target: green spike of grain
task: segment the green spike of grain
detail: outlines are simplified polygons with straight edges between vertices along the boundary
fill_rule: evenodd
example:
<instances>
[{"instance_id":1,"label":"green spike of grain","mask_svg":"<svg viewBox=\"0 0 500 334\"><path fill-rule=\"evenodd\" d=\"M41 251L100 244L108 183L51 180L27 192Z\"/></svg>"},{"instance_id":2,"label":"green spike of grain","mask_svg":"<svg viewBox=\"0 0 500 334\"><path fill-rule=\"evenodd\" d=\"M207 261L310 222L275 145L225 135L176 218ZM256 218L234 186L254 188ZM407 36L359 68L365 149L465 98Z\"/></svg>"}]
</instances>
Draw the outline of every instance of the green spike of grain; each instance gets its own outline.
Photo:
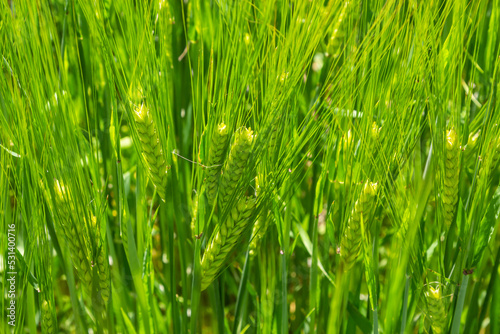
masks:
<instances>
[{"instance_id":1,"label":"green spike of grain","mask_svg":"<svg viewBox=\"0 0 500 334\"><path fill-rule=\"evenodd\" d=\"M98 294L104 303L105 304L108 302L110 294L109 279L109 264L106 257L103 247L100 247L99 253L97 258L98 274L98 281L99 287Z\"/></svg>"},{"instance_id":2,"label":"green spike of grain","mask_svg":"<svg viewBox=\"0 0 500 334\"><path fill-rule=\"evenodd\" d=\"M68 201L69 194L64 185L57 180L55 181L56 205L60 220L56 227L56 232L62 230L66 238L70 253L70 255L79 278L85 287L90 286L91 282L90 264L89 260L90 258L89 253L88 242L87 242L80 224L72 222L70 214L71 206L71 201Z\"/></svg>"},{"instance_id":3,"label":"green spike of grain","mask_svg":"<svg viewBox=\"0 0 500 334\"><path fill-rule=\"evenodd\" d=\"M379 139L381 129L375 121L374 121L370 129L369 144L368 142L367 148L368 152L367 153L368 159L371 160L375 158L377 154L377 146L376 146Z\"/></svg>"},{"instance_id":4,"label":"green spike of grain","mask_svg":"<svg viewBox=\"0 0 500 334\"><path fill-rule=\"evenodd\" d=\"M496 139L492 141L491 148L492 146L491 155L491 161L490 165L489 170L490 175L492 175L498 167L499 166L500 158L500 137L497 137Z\"/></svg>"},{"instance_id":5,"label":"green spike of grain","mask_svg":"<svg viewBox=\"0 0 500 334\"><path fill-rule=\"evenodd\" d=\"M345 270L349 270L353 266L357 259L361 248L361 220L366 225L365 229L369 231L369 224L376 204L376 197L378 189L378 184L367 181L364 186L359 198L356 202L348 221L341 243L341 255L343 259Z\"/></svg>"},{"instance_id":6,"label":"green spike of grain","mask_svg":"<svg viewBox=\"0 0 500 334\"><path fill-rule=\"evenodd\" d=\"M431 326L434 333L438 334L446 332L447 322L447 318L445 302L442 296L440 288L433 289L431 286L426 294L426 298L428 310L429 317L431 322Z\"/></svg>"},{"instance_id":7,"label":"green spike of grain","mask_svg":"<svg viewBox=\"0 0 500 334\"><path fill-rule=\"evenodd\" d=\"M263 208L262 213L255 223L252 232L252 236L249 247L249 255L252 257L256 255L256 251L259 245L260 240L264 237L268 227L268 223L267 210ZM263 176L261 173L256 179L256 197L258 198L261 192L261 185L259 180L263 180Z\"/></svg>"},{"instance_id":8,"label":"green spike of grain","mask_svg":"<svg viewBox=\"0 0 500 334\"><path fill-rule=\"evenodd\" d=\"M252 234L252 238L249 247L249 255L252 257L256 255L256 251L262 238L264 237L267 230L267 217L263 215L261 215L261 216L255 223L253 227Z\"/></svg>"},{"instance_id":9,"label":"green spike of grain","mask_svg":"<svg viewBox=\"0 0 500 334\"><path fill-rule=\"evenodd\" d=\"M205 187L208 200L210 205L213 205L216 195L220 172L223 164L228 140L228 131L225 123L220 123L212 138L212 142L209 151L208 159L206 165L207 167L205 171Z\"/></svg>"},{"instance_id":10,"label":"green spike of grain","mask_svg":"<svg viewBox=\"0 0 500 334\"><path fill-rule=\"evenodd\" d=\"M105 305L109 299L110 292L109 283L109 263L107 260L105 249L105 243L98 243L98 238L97 229L99 228L97 224L97 220L95 216L92 216L92 228L94 240L97 244L95 248L97 252L97 262L98 288L97 292L98 296L104 304Z\"/></svg>"},{"instance_id":11,"label":"green spike of grain","mask_svg":"<svg viewBox=\"0 0 500 334\"><path fill-rule=\"evenodd\" d=\"M474 158L474 155L477 151L478 145L478 140L481 133L481 130L479 130L475 133L470 133L468 137L468 141L465 148L464 153L464 161L467 163L471 162L475 162L473 158Z\"/></svg>"},{"instance_id":12,"label":"green spike of grain","mask_svg":"<svg viewBox=\"0 0 500 334\"><path fill-rule=\"evenodd\" d=\"M149 175L161 199L165 201L166 197L167 173L168 168L165 156L158 136L158 132L151 114L146 106L142 105L134 110L134 117L143 155L149 169Z\"/></svg>"},{"instance_id":13,"label":"green spike of grain","mask_svg":"<svg viewBox=\"0 0 500 334\"><path fill-rule=\"evenodd\" d=\"M333 224L339 224L341 220L341 211L340 200L342 195L341 190L341 188L344 184L344 182L336 180L333 181L333 186L334 200L332 204L332 210L329 216L329 221L330 219Z\"/></svg>"},{"instance_id":14,"label":"green spike of grain","mask_svg":"<svg viewBox=\"0 0 500 334\"><path fill-rule=\"evenodd\" d=\"M382 128L378 126L377 122L374 121L371 128L370 135L373 142L374 142L378 141L380 134L380 132Z\"/></svg>"},{"instance_id":15,"label":"green spike of grain","mask_svg":"<svg viewBox=\"0 0 500 334\"><path fill-rule=\"evenodd\" d=\"M348 22L347 17L352 7L351 2L346 1L342 7L338 15L338 19L332 24L332 31L326 48L327 52L327 56L332 55L335 59L339 56L342 51L341 46L346 36L346 22Z\"/></svg>"},{"instance_id":16,"label":"green spike of grain","mask_svg":"<svg viewBox=\"0 0 500 334\"><path fill-rule=\"evenodd\" d=\"M409 208L407 207L404 212L402 217L401 218L401 223L398 230L397 235L400 241L403 242L405 241L406 236L408 229L409 226L410 212Z\"/></svg>"},{"instance_id":17,"label":"green spike of grain","mask_svg":"<svg viewBox=\"0 0 500 334\"><path fill-rule=\"evenodd\" d=\"M217 232L213 234L204 253L201 263L202 276L201 285L202 290L206 289L213 281L217 276L219 272L222 268L230 253L233 250L237 243L242 241L243 233L248 226L250 217L255 204L255 199L249 199L243 198L234 206L226 219L220 226Z\"/></svg>"},{"instance_id":18,"label":"green spike of grain","mask_svg":"<svg viewBox=\"0 0 500 334\"><path fill-rule=\"evenodd\" d=\"M46 300L44 300L42 304L41 311L41 324L42 334L49 334L56 333L56 320L54 315L54 311L52 307L52 304L50 303Z\"/></svg>"},{"instance_id":19,"label":"green spike of grain","mask_svg":"<svg viewBox=\"0 0 500 334\"><path fill-rule=\"evenodd\" d=\"M451 130L447 131L445 147L445 166L443 194L444 218L446 227L449 227L453 221L456 209L456 205L458 201L458 192L459 174L460 170L459 166L460 150L456 131L452 128Z\"/></svg>"},{"instance_id":20,"label":"green spike of grain","mask_svg":"<svg viewBox=\"0 0 500 334\"><path fill-rule=\"evenodd\" d=\"M500 137L492 140L488 143L488 148L483 158L480 169L478 173L478 178L481 180L488 180L490 176L498 166L500 158Z\"/></svg>"},{"instance_id":21,"label":"green spike of grain","mask_svg":"<svg viewBox=\"0 0 500 334\"><path fill-rule=\"evenodd\" d=\"M250 152L253 138L252 131L246 128L242 128L235 133L235 139L230 151L228 160L227 160L221 180L219 190L219 197L220 209L223 210L234 194L239 181L245 169Z\"/></svg>"}]
</instances>

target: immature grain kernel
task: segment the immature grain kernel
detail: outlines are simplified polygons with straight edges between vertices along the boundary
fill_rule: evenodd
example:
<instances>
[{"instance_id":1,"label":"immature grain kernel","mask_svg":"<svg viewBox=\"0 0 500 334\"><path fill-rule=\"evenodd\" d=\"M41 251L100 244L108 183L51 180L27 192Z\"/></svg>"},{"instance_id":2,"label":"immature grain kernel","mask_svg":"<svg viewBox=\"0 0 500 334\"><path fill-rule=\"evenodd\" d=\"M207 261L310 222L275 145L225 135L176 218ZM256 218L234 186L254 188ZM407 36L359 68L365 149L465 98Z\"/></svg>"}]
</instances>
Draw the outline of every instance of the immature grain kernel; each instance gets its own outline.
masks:
<instances>
[{"instance_id":1,"label":"immature grain kernel","mask_svg":"<svg viewBox=\"0 0 500 334\"><path fill-rule=\"evenodd\" d=\"M219 178L227 147L228 135L228 131L225 123L221 123L212 138L212 142L209 151L207 166L205 173L206 194L210 205L213 205L217 192Z\"/></svg>"},{"instance_id":2,"label":"immature grain kernel","mask_svg":"<svg viewBox=\"0 0 500 334\"><path fill-rule=\"evenodd\" d=\"M459 166L460 150L456 132L453 127L452 129L448 131L446 135L445 158L444 191L443 197L444 213L445 226L449 227L453 221L458 200L458 192L459 174L460 170Z\"/></svg>"},{"instance_id":3,"label":"immature grain kernel","mask_svg":"<svg viewBox=\"0 0 500 334\"><path fill-rule=\"evenodd\" d=\"M365 225L365 230L369 231L369 224L375 208L377 191L378 191L378 184L367 181L361 193L359 198L356 202L349 219L341 243L341 255L343 259L345 270L349 270L353 266L357 259L361 248L361 219Z\"/></svg>"},{"instance_id":4,"label":"immature grain kernel","mask_svg":"<svg viewBox=\"0 0 500 334\"><path fill-rule=\"evenodd\" d=\"M447 317L444 299L443 300L440 288L433 289L431 286L429 290L426 294L427 305L428 309L429 317L431 321L432 332L438 334L446 332L447 322Z\"/></svg>"},{"instance_id":5,"label":"immature grain kernel","mask_svg":"<svg viewBox=\"0 0 500 334\"><path fill-rule=\"evenodd\" d=\"M134 115L139 138L141 143L142 153L149 169L149 175L158 192L159 196L165 201L166 195L167 173L168 168L162 147L158 136L158 132L151 114L146 106L142 105L135 110Z\"/></svg>"},{"instance_id":6,"label":"immature grain kernel","mask_svg":"<svg viewBox=\"0 0 500 334\"><path fill-rule=\"evenodd\" d=\"M204 290L210 285L217 276L219 272L222 268L230 253L234 248L238 242L242 242L242 236L249 223L249 219L255 204L255 199L250 199L242 198L232 209L226 220L221 224L219 229L211 238L206 249L201 262L202 275L201 284L201 289Z\"/></svg>"},{"instance_id":7,"label":"immature grain kernel","mask_svg":"<svg viewBox=\"0 0 500 334\"><path fill-rule=\"evenodd\" d=\"M219 191L220 209L223 210L234 194L239 181L245 169L250 152L253 138L252 132L250 129L242 128L235 133L235 139L230 151L228 160L224 168L224 171L221 180Z\"/></svg>"}]
</instances>

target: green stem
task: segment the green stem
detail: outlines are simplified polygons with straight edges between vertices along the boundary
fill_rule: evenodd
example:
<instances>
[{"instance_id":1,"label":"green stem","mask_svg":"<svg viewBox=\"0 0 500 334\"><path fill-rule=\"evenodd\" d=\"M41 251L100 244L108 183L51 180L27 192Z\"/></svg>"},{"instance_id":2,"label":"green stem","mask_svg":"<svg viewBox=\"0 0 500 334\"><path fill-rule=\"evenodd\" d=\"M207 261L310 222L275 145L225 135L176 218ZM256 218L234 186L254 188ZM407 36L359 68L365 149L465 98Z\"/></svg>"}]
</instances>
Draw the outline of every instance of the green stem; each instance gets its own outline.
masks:
<instances>
[{"instance_id":1,"label":"green stem","mask_svg":"<svg viewBox=\"0 0 500 334\"><path fill-rule=\"evenodd\" d=\"M462 282L459 288L459 293L452 324L451 333L452 334L458 334L460 329L461 317L465 300L469 277L469 275L463 275L462 280Z\"/></svg>"},{"instance_id":2,"label":"green stem","mask_svg":"<svg viewBox=\"0 0 500 334\"><path fill-rule=\"evenodd\" d=\"M236 309L234 318L235 320L233 328L233 334L240 333L243 325L243 319L240 315L244 304L245 304L247 292L246 287L248 280L249 273L250 271L251 263L248 250L247 250L245 259L245 263L243 268L242 275L239 287L236 305Z\"/></svg>"},{"instance_id":3,"label":"green stem","mask_svg":"<svg viewBox=\"0 0 500 334\"><path fill-rule=\"evenodd\" d=\"M409 285L411 276L410 278L407 272L406 278L404 294L403 306L402 317L401 327L400 334L404 334L406 325L407 320L408 302Z\"/></svg>"},{"instance_id":4,"label":"green stem","mask_svg":"<svg viewBox=\"0 0 500 334\"><path fill-rule=\"evenodd\" d=\"M197 328L199 316L199 308L201 292L201 262L200 264L201 240L196 238L195 245L194 259L193 261L194 265L193 274L192 288L191 301L191 323L190 330L191 334L197 333Z\"/></svg>"},{"instance_id":5,"label":"green stem","mask_svg":"<svg viewBox=\"0 0 500 334\"><path fill-rule=\"evenodd\" d=\"M26 317L28 320L28 327L32 333L36 333L36 324L34 315L36 314L35 309L34 289L29 287L29 285L28 284L27 295L27 302Z\"/></svg>"},{"instance_id":6,"label":"green stem","mask_svg":"<svg viewBox=\"0 0 500 334\"><path fill-rule=\"evenodd\" d=\"M310 332L315 333L316 331L316 324L317 302L317 297L318 275L318 220L314 219L313 222L313 246L312 261L310 275L309 303L309 308L311 313L310 322Z\"/></svg>"},{"instance_id":7,"label":"green stem","mask_svg":"<svg viewBox=\"0 0 500 334\"><path fill-rule=\"evenodd\" d=\"M328 334L333 334L341 332L341 324L345 314L346 306L347 305L346 301L348 294L349 280L349 276L350 276L348 272L344 273L342 264L337 272L336 286L333 297L331 302L329 319L328 328Z\"/></svg>"}]
</instances>

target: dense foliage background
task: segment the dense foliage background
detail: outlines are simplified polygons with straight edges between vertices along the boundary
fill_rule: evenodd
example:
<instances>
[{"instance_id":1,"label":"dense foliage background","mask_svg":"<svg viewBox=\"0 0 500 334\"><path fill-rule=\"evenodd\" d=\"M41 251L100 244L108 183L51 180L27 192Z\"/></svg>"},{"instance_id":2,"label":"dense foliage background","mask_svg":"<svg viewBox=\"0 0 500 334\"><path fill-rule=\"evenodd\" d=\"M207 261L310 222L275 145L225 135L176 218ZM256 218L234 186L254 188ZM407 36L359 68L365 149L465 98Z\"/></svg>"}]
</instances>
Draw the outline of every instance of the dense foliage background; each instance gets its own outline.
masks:
<instances>
[{"instance_id":1,"label":"dense foliage background","mask_svg":"<svg viewBox=\"0 0 500 334\"><path fill-rule=\"evenodd\" d=\"M339 333L500 333L500 235L499 228L500 94L500 0L388 1L140 0L5 0L0 3L0 193L1 332L30 333ZM15 300L15 327L9 318L11 301ZM15 277L15 299L11 295L11 277Z\"/></svg>"}]
</instances>

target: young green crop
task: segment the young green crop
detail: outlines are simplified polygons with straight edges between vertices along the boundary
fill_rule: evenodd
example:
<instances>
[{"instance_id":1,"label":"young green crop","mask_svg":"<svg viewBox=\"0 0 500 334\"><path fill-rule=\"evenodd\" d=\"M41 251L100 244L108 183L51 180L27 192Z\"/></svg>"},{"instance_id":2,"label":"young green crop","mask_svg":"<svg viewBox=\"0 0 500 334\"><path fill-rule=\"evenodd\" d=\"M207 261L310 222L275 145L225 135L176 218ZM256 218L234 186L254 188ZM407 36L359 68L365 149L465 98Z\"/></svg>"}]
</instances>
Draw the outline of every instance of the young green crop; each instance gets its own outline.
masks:
<instances>
[{"instance_id":1,"label":"young green crop","mask_svg":"<svg viewBox=\"0 0 500 334\"><path fill-rule=\"evenodd\" d=\"M452 333L500 333L500 244L498 236L500 211L499 128L500 0L384 1L198 1L57 0L37 1L8 0L0 3L0 68L0 254L0 268L3 315L0 319L0 333L223 333ZM12 299L15 303L16 326L8 323Z\"/></svg>"}]
</instances>

